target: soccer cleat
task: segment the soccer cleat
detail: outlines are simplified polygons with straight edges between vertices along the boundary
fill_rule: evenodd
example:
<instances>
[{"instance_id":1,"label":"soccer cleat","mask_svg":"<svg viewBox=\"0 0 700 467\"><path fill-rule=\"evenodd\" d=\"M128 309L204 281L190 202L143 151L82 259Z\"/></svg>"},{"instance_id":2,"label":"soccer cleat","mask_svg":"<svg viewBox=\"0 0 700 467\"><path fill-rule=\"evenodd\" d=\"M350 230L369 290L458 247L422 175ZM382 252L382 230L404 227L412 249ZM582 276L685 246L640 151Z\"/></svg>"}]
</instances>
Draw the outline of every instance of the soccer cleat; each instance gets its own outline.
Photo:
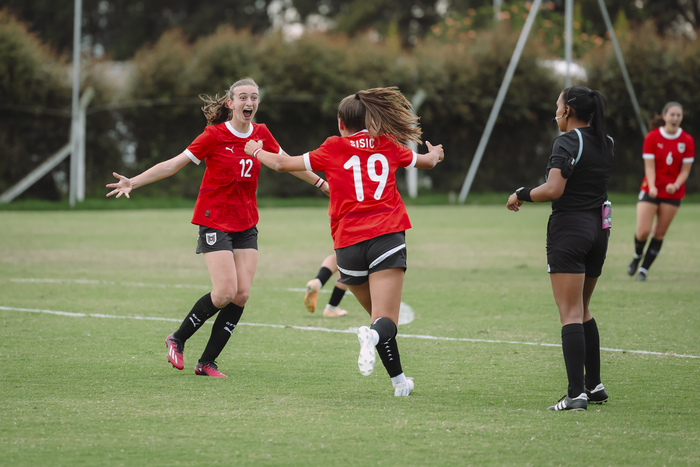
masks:
<instances>
[{"instance_id":1,"label":"soccer cleat","mask_svg":"<svg viewBox=\"0 0 700 467\"><path fill-rule=\"evenodd\" d=\"M405 383L400 383L393 386L395 391L394 396L398 397L399 396L408 396L413 391L414 387L414 383L413 378L407 377Z\"/></svg>"},{"instance_id":2,"label":"soccer cleat","mask_svg":"<svg viewBox=\"0 0 700 467\"><path fill-rule=\"evenodd\" d=\"M304 304L307 310L312 314L315 310L317 302L319 290L320 288L318 279L313 279L306 284L306 290L304 298Z\"/></svg>"},{"instance_id":3,"label":"soccer cleat","mask_svg":"<svg viewBox=\"0 0 700 467\"><path fill-rule=\"evenodd\" d=\"M375 354L375 346L373 336L370 328L366 326L361 326L357 332L359 341L361 346L358 361L358 366L362 375L369 376L373 371L376 359Z\"/></svg>"},{"instance_id":4,"label":"soccer cleat","mask_svg":"<svg viewBox=\"0 0 700 467\"><path fill-rule=\"evenodd\" d=\"M643 282L647 280L647 273L641 270L640 270L637 275L635 279L637 281Z\"/></svg>"},{"instance_id":5,"label":"soccer cleat","mask_svg":"<svg viewBox=\"0 0 700 467\"><path fill-rule=\"evenodd\" d=\"M566 395L561 398L557 404L551 406L546 410L559 411L567 410L576 411L583 411L587 410L587 397L585 392L574 398L572 398Z\"/></svg>"},{"instance_id":6,"label":"soccer cleat","mask_svg":"<svg viewBox=\"0 0 700 467\"><path fill-rule=\"evenodd\" d=\"M628 264L627 273L630 276L634 276L637 270L641 257L639 258L633 258L629 265Z\"/></svg>"},{"instance_id":7,"label":"soccer cleat","mask_svg":"<svg viewBox=\"0 0 700 467\"><path fill-rule=\"evenodd\" d=\"M596 404L601 404L608 401L608 395L602 383L599 383L593 390L585 389L585 392L589 402Z\"/></svg>"},{"instance_id":8,"label":"soccer cleat","mask_svg":"<svg viewBox=\"0 0 700 467\"><path fill-rule=\"evenodd\" d=\"M195 374L203 376L218 377L226 377L228 376L218 371L217 363L213 362L198 362L195 367Z\"/></svg>"},{"instance_id":9,"label":"soccer cleat","mask_svg":"<svg viewBox=\"0 0 700 467\"><path fill-rule=\"evenodd\" d=\"M331 309L327 305L325 309L324 308L323 316L331 318L332 317L339 317L346 316L348 312L346 310L336 307L335 309Z\"/></svg>"},{"instance_id":10,"label":"soccer cleat","mask_svg":"<svg viewBox=\"0 0 700 467\"><path fill-rule=\"evenodd\" d=\"M184 358L183 360L184 343L170 334L166 339L165 343L168 350L168 360L172 365L174 367L179 370L184 370Z\"/></svg>"}]
</instances>

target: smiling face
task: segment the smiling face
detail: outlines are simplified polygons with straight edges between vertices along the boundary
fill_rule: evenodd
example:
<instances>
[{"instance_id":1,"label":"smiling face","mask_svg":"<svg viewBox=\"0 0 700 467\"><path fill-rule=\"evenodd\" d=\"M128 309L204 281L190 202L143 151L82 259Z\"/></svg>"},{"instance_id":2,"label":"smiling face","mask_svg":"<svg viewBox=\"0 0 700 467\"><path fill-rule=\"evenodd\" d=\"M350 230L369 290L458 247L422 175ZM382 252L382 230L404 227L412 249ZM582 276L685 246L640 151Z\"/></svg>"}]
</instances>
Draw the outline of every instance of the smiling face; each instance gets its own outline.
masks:
<instances>
[{"instance_id":1,"label":"smiling face","mask_svg":"<svg viewBox=\"0 0 700 467\"><path fill-rule=\"evenodd\" d=\"M680 126L683 118L683 112L681 106L670 106L663 115L664 121L665 121L664 130L668 133L675 134Z\"/></svg>"},{"instance_id":2,"label":"smiling face","mask_svg":"<svg viewBox=\"0 0 700 467\"><path fill-rule=\"evenodd\" d=\"M246 127L252 122L258 107L259 91L257 86L253 85L241 85L233 89L233 98L227 100L227 105L232 111L232 116L231 121L235 128L239 127Z\"/></svg>"}]
</instances>

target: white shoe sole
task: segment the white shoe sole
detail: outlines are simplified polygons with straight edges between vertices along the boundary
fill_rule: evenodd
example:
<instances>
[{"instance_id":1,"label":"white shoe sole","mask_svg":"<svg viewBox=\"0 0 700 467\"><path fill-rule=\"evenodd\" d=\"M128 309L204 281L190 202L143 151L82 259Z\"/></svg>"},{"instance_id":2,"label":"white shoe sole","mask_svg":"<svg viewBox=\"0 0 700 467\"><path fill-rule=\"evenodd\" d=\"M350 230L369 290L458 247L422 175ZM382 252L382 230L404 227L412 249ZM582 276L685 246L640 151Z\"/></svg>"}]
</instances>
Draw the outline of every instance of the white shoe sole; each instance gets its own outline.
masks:
<instances>
[{"instance_id":1,"label":"white shoe sole","mask_svg":"<svg viewBox=\"0 0 700 467\"><path fill-rule=\"evenodd\" d=\"M358 361L358 366L362 375L369 376L373 371L376 360L375 349L370 328L366 326L361 326L358 330L357 335L361 346Z\"/></svg>"}]
</instances>

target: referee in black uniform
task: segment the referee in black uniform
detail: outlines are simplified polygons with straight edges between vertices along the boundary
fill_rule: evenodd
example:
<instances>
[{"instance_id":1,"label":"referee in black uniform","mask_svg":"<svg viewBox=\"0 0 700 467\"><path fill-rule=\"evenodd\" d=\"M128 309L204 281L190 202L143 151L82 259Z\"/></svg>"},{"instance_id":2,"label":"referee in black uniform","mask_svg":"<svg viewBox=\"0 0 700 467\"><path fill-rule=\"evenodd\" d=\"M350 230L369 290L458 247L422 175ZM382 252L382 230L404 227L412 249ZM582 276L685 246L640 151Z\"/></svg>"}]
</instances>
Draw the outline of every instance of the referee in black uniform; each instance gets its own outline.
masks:
<instances>
[{"instance_id":1,"label":"referee in black uniform","mask_svg":"<svg viewBox=\"0 0 700 467\"><path fill-rule=\"evenodd\" d=\"M607 188L613 161L613 141L606 133L605 121L606 105L601 93L582 86L565 88L558 97L554 122L563 133L554 140L546 171L546 182L534 188L521 187L508 198L507 209L517 212L524 202L553 202L547 229L547 260L554 297L560 313L562 346L568 381L568 393L547 410L586 410L588 402L599 403L607 401L608 397L600 378L600 346L597 325L589 309L589 303L606 256L611 222L610 205L607 201Z\"/></svg>"}]
</instances>

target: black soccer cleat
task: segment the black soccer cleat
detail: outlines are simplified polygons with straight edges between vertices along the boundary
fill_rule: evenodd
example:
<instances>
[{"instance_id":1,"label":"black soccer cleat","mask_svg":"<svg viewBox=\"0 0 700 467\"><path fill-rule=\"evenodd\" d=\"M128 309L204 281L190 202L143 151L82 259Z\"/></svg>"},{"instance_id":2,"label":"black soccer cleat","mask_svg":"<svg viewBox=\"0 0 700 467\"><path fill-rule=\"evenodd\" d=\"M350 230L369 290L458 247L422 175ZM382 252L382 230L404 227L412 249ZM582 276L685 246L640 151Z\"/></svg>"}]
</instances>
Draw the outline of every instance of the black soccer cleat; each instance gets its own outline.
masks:
<instances>
[{"instance_id":1,"label":"black soccer cleat","mask_svg":"<svg viewBox=\"0 0 700 467\"><path fill-rule=\"evenodd\" d=\"M608 395L602 383L599 383L593 390L585 389L585 392L589 402L596 404L601 404L608 401Z\"/></svg>"},{"instance_id":2,"label":"black soccer cleat","mask_svg":"<svg viewBox=\"0 0 700 467\"><path fill-rule=\"evenodd\" d=\"M587 411L587 404L588 400L586 395L587 394L583 393L573 399L567 395L562 397L557 404L551 406L546 410L559 411L567 410L576 411Z\"/></svg>"},{"instance_id":3,"label":"black soccer cleat","mask_svg":"<svg viewBox=\"0 0 700 467\"><path fill-rule=\"evenodd\" d=\"M627 274L630 276L634 276L638 268L639 262L641 261L641 257L637 258L633 258L629 265L627 269Z\"/></svg>"}]
</instances>

